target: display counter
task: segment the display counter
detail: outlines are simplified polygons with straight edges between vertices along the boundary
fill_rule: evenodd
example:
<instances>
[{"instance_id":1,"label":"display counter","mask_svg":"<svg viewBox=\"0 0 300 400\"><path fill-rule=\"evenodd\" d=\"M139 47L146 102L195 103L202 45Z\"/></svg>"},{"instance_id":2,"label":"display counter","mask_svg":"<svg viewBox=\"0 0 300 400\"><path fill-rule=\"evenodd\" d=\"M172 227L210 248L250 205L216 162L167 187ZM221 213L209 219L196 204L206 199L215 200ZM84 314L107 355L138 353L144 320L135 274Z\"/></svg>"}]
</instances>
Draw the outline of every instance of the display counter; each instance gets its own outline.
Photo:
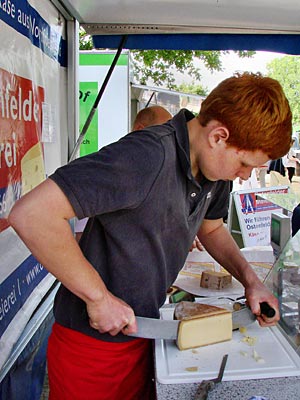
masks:
<instances>
[{"instance_id":1,"label":"display counter","mask_svg":"<svg viewBox=\"0 0 300 400\"><path fill-rule=\"evenodd\" d=\"M245 360L241 355L242 346L239 334L235 332L231 341L199 348L183 353L176 349L176 344L163 344L156 340L155 348L156 380L157 400L185 400L194 399L198 387L202 380L214 378L218 376L218 367L225 353L229 354L227 365L224 372L223 381L215 386L208 394L208 400L247 400L254 396L261 396L269 400L300 400L300 319L299 315L300 297L300 232L288 242L278 259L272 267L265 268L265 262L272 265L271 256L268 251L256 252L246 248L245 255L252 266L264 254L264 263L259 263L256 267L268 270L262 279L278 298L282 315L281 322L275 328L260 328L256 322L249 329L250 335L259 337L255 349L264 359L263 364L254 364L250 354L251 350L247 350L249 354ZM214 261L210 259L203 260L204 254L196 255L190 257L177 283L183 283L185 290L198 287L198 283L193 285L192 280L199 280L198 269L213 268L210 264ZM197 366L198 371L190 373L191 378L184 376L184 372L188 370L187 365ZM210 297L205 300L211 303L213 295L209 293ZM203 292L199 293L197 288L196 295L203 296ZM240 294L238 289L233 298ZM228 293L221 293L227 297Z\"/></svg>"}]
</instances>

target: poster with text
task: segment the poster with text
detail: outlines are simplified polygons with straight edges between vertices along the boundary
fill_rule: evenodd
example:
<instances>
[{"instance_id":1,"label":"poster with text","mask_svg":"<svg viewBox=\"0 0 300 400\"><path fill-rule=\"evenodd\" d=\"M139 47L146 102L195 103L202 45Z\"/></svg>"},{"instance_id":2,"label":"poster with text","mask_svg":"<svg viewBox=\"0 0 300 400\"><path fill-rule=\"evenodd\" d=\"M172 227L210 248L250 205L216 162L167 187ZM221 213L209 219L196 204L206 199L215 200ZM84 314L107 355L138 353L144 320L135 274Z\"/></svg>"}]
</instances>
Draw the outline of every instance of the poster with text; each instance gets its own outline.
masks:
<instances>
[{"instance_id":1,"label":"poster with text","mask_svg":"<svg viewBox=\"0 0 300 400\"><path fill-rule=\"evenodd\" d=\"M276 210L282 210L282 208L268 200L262 198L264 194L273 193L288 193L288 187L279 187L275 188L254 189L239 191L233 193L234 202L237 214L244 244L244 247L261 246L266 246L270 245L270 238L271 216L272 212Z\"/></svg>"},{"instance_id":2,"label":"poster with text","mask_svg":"<svg viewBox=\"0 0 300 400\"><path fill-rule=\"evenodd\" d=\"M88 130L80 147L80 156L92 153L109 144L118 140L130 131L129 122L129 112L130 108L129 95L129 56L126 52L121 54L116 64L103 93L97 110L96 110ZM81 51L79 57L79 69L78 73L80 82L79 91L80 132L88 117L100 90L107 77L107 74L114 60L115 53L111 51L99 51L95 52Z\"/></svg>"},{"instance_id":3,"label":"poster with text","mask_svg":"<svg viewBox=\"0 0 300 400\"><path fill-rule=\"evenodd\" d=\"M0 370L5 364L14 345L22 333L31 316L55 280L33 256L13 229L9 226L7 217L15 202L42 182L54 168L59 166L60 152L60 140L48 139L50 131L59 139L60 134L61 116L52 110L59 110L58 99L65 98L60 91L65 77L64 56L65 41L63 37L64 27L63 19L58 20L58 12L49 1L0 1L0 37L1 41L0 56L0 266Z\"/></svg>"}]
</instances>

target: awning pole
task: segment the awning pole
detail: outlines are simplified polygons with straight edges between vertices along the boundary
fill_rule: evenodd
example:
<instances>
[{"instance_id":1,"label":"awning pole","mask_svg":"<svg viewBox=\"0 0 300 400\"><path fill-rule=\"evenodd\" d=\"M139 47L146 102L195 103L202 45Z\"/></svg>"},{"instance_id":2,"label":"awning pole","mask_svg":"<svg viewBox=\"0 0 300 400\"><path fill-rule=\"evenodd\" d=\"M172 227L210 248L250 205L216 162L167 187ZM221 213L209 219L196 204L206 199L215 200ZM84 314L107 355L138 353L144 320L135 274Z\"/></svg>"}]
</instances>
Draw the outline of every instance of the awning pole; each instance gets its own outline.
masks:
<instances>
[{"instance_id":1,"label":"awning pole","mask_svg":"<svg viewBox=\"0 0 300 400\"><path fill-rule=\"evenodd\" d=\"M152 93L146 105L145 104L145 108L147 108L151 102L151 101L153 97L156 92L152 92Z\"/></svg>"},{"instance_id":2,"label":"awning pole","mask_svg":"<svg viewBox=\"0 0 300 400\"><path fill-rule=\"evenodd\" d=\"M98 105L108 83L112 73L115 67L123 49L127 39L127 35L124 35L119 46L116 54L111 65L103 83L96 98L91 110L76 142L73 150L69 159L69 163L70 162L75 159L78 150L83 140L91 122L97 109Z\"/></svg>"}]
</instances>

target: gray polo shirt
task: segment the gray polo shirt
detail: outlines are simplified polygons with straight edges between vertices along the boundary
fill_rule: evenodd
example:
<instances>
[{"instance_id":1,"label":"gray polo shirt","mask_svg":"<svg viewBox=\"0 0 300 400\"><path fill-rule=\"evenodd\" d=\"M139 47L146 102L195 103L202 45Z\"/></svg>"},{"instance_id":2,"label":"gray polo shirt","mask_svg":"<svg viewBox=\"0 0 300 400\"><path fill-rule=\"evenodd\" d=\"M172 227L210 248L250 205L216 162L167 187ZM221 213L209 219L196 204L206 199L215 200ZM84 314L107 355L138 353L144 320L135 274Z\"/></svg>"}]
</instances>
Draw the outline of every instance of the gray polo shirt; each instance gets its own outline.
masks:
<instances>
[{"instance_id":1,"label":"gray polo shirt","mask_svg":"<svg viewBox=\"0 0 300 400\"><path fill-rule=\"evenodd\" d=\"M176 278L178 273L183 266L190 247L204 217L208 219L219 219L227 214L229 191L229 183L224 181L212 182L205 179L200 183L196 182L191 173L187 121L195 117L188 110L182 110L166 124L131 133L114 143L103 148L98 152L78 159L69 164L58 169L50 178L58 184L69 200L79 218L90 217L80 243L83 253L100 275L109 291L129 304L138 316L159 317L159 309L165 301L167 290ZM54 312L56 321L65 326L106 341L125 341L133 339L120 334L114 337L107 334L103 335L89 327L85 303L70 292L62 285L56 297Z\"/></svg>"}]
</instances>

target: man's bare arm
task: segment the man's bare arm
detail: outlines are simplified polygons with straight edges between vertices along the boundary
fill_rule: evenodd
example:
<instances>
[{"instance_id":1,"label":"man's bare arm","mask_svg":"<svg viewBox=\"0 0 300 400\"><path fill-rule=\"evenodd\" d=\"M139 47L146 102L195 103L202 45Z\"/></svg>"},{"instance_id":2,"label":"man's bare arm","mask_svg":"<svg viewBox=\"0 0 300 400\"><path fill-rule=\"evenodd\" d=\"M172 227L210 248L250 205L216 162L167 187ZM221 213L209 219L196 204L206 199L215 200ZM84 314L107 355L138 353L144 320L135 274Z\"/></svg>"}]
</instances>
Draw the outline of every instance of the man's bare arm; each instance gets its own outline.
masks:
<instances>
[{"instance_id":1,"label":"man's bare arm","mask_svg":"<svg viewBox=\"0 0 300 400\"><path fill-rule=\"evenodd\" d=\"M245 295L253 313L257 315L259 323L263 326L268 326L273 325L278 321L279 317L278 301L273 295L259 279L254 271L242 253L233 239L230 233L224 225L222 219L217 220L204 220L204 221L198 233L199 239L206 249L218 263L228 270L236 279L242 283L245 288ZM260 303L266 302L276 310L276 315L271 319L260 316Z\"/></svg>"},{"instance_id":2,"label":"man's bare arm","mask_svg":"<svg viewBox=\"0 0 300 400\"><path fill-rule=\"evenodd\" d=\"M98 273L86 259L82 253L74 237L68 221L75 216L74 210L65 195L56 183L49 178L40 185L16 202L9 216L9 222L33 254L49 272L53 274L61 283L86 303L91 326L101 332L108 332L114 336L127 325L126 334L136 331L135 320L133 310L126 304L109 292Z\"/></svg>"}]
</instances>

